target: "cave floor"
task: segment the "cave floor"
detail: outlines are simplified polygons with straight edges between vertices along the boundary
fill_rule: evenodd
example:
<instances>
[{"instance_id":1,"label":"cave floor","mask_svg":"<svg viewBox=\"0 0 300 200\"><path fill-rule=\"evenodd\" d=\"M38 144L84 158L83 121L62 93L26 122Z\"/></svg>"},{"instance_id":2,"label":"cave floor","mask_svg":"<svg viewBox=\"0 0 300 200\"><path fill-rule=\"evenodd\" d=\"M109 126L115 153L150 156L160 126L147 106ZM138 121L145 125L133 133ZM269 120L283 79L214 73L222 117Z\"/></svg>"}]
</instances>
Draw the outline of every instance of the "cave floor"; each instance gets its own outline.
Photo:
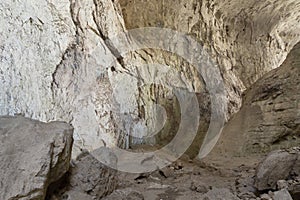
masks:
<instances>
[{"instance_id":1,"label":"cave floor","mask_svg":"<svg viewBox=\"0 0 300 200\"><path fill-rule=\"evenodd\" d=\"M145 200L172 200L203 199L203 195L208 189L219 188L223 188L228 189L231 193L236 195L243 199L247 199L248 192L255 193L254 182L255 169L265 155L253 155L246 157L225 157L222 155L213 154L200 161L196 159L191 160L186 156L183 157L169 166L151 173L143 174L135 174L119 173L119 190L132 190L140 192L144 196ZM256 197L254 196L248 199L256 199Z\"/></svg>"}]
</instances>

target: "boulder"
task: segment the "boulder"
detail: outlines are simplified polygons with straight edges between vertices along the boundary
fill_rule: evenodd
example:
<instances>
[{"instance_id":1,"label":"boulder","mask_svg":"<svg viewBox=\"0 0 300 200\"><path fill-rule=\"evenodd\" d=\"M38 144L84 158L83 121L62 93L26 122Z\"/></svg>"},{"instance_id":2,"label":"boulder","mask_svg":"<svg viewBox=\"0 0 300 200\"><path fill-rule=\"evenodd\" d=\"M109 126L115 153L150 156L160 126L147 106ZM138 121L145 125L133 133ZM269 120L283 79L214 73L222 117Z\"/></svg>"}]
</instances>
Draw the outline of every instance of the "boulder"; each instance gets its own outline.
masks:
<instances>
[{"instance_id":1,"label":"boulder","mask_svg":"<svg viewBox=\"0 0 300 200\"><path fill-rule=\"evenodd\" d=\"M191 183L190 189L193 191L199 192L200 193L204 193L208 192L209 188L210 187L206 186L208 185L199 180L193 180Z\"/></svg>"},{"instance_id":2,"label":"boulder","mask_svg":"<svg viewBox=\"0 0 300 200\"><path fill-rule=\"evenodd\" d=\"M288 191L289 190L284 189L279 191L274 192L273 200L293 200L291 196Z\"/></svg>"},{"instance_id":3,"label":"boulder","mask_svg":"<svg viewBox=\"0 0 300 200\"><path fill-rule=\"evenodd\" d=\"M107 166L116 166L117 162L117 158L114 154L110 152L108 148L103 147L91 153L86 151L79 155L76 161L73 162L73 166L70 168L69 175L69 185L66 186L67 192L63 196L68 193L75 191L79 192L83 194L87 194L94 199L100 199L108 195L114 191L117 186L117 181L116 172L117 171ZM101 162L97 157L101 158ZM102 160L106 157L107 159Z\"/></svg>"},{"instance_id":4,"label":"boulder","mask_svg":"<svg viewBox=\"0 0 300 200\"><path fill-rule=\"evenodd\" d=\"M26 118L21 116L11 117L0 117L0 199L3 200L36 200L45 199L48 186L52 183L60 179L69 169L69 165L71 157L71 152L73 140L72 138L73 128L68 124L61 122L44 123Z\"/></svg>"},{"instance_id":5,"label":"boulder","mask_svg":"<svg viewBox=\"0 0 300 200\"><path fill-rule=\"evenodd\" d=\"M277 183L280 180L287 180L293 171L294 171L295 163L298 162L299 151L294 151L292 152L288 150L276 150L278 151L271 152L266 158L266 159L259 164L256 174L256 178L255 183L258 190L276 189Z\"/></svg>"},{"instance_id":6,"label":"boulder","mask_svg":"<svg viewBox=\"0 0 300 200\"><path fill-rule=\"evenodd\" d=\"M240 198L233 194L229 189L223 188L211 188L213 189L209 191L205 194L202 197L203 200L228 200L226 199L235 200L240 200Z\"/></svg>"}]
</instances>

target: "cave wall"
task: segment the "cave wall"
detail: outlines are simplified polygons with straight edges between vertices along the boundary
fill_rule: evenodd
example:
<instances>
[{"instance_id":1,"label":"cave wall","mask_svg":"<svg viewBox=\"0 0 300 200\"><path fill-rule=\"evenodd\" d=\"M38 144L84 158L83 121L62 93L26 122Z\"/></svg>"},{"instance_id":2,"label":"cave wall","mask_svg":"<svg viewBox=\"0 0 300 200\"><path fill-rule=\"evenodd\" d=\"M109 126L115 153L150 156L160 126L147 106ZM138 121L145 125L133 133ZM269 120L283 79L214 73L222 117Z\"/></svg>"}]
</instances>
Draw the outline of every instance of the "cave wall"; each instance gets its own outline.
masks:
<instances>
[{"instance_id":1,"label":"cave wall","mask_svg":"<svg viewBox=\"0 0 300 200\"><path fill-rule=\"evenodd\" d=\"M267 73L248 89L243 99L243 105L240 111L228 122L216 147L213 152L214 153L225 155L242 156L252 154L258 154L270 152L272 150L294 147L299 146L300 140L300 96L298 91L300 90L300 42L291 51L284 62L281 66Z\"/></svg>"},{"instance_id":2,"label":"cave wall","mask_svg":"<svg viewBox=\"0 0 300 200\"><path fill-rule=\"evenodd\" d=\"M296 0L246 1L228 0L229 1L195 0L177 1L165 0L161 1L105 0L36 1L26 0L16 5L15 1L11 0L0 3L1 19L0 55L0 83L1 87L0 104L0 115L22 114L43 121L63 120L71 123L75 129L75 155L83 148L92 150L104 145L128 148L130 144L152 143L163 143L176 133L174 129L178 124L178 113L179 108L173 93L166 86L187 88L197 93L198 99L202 101L200 109L204 116L200 130L200 138L194 148L198 148L207 129L210 117L208 109L210 101L205 88L205 83L196 70L184 60L164 51L152 49L145 49L121 55L115 37L129 29L153 26L173 29L187 34L204 46L218 65L225 83L228 107L227 119L239 110L242 104L242 93L263 75L281 64L292 47L299 39L300 2ZM149 130L160 128L162 118L158 114L156 102L166 107L166 114L173 117L166 122L166 127L159 136L151 137ZM145 67L140 66L156 63L169 66L172 72L171 78L161 77L156 81L162 85L148 84L141 88L140 84L156 79L157 72L161 73L159 66Z\"/></svg>"},{"instance_id":3,"label":"cave wall","mask_svg":"<svg viewBox=\"0 0 300 200\"><path fill-rule=\"evenodd\" d=\"M223 75L227 88L229 103L229 110L231 114L236 112L241 107L241 93L268 71L278 67L284 60L287 54L291 49L299 40L299 11L300 5L299 1L295 0L281 1L283 0L261 1L241 1L235 0L219 1L205 0L199 1L195 0L179 1L168 0L158 1L148 0L143 1L127 0L120 0L126 26L129 29L152 26L173 29L191 35L206 47L218 64Z\"/></svg>"},{"instance_id":4,"label":"cave wall","mask_svg":"<svg viewBox=\"0 0 300 200\"><path fill-rule=\"evenodd\" d=\"M91 150L104 145L113 146L124 143L114 128L116 121L112 112L116 109L112 95L112 89L109 72L106 67L113 61L115 57L105 42L111 33L123 30L122 18L115 9L115 5L110 1L31 1L27 0L17 5L15 1L5 1L0 4L1 14L1 39L1 78L0 115L7 115L21 114L31 118L46 121L60 120L71 123L75 129L75 155L82 147ZM95 17L94 13L101 13Z\"/></svg>"}]
</instances>

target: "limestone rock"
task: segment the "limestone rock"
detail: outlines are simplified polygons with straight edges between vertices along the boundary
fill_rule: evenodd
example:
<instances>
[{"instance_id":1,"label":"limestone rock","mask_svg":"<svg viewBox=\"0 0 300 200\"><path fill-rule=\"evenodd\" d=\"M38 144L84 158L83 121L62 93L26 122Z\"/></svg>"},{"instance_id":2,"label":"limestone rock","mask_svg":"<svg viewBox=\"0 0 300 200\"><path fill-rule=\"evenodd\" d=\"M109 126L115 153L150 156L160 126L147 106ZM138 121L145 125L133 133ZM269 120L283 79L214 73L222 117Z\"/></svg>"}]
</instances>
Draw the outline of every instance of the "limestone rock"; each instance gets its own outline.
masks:
<instances>
[{"instance_id":1,"label":"limestone rock","mask_svg":"<svg viewBox=\"0 0 300 200\"><path fill-rule=\"evenodd\" d=\"M267 152L278 149L294 147L299 146L300 138L300 129L299 106L300 96L299 92L294 91L300 91L300 42L292 50L283 64L278 68L270 72L258 81L245 93L244 100L244 104L240 111L230 120L224 128L223 133L226 137L220 138L219 145L215 148L216 153L223 153L227 155L243 156L243 155ZM300 168L298 166L298 174Z\"/></svg>"},{"instance_id":2,"label":"limestone rock","mask_svg":"<svg viewBox=\"0 0 300 200\"><path fill-rule=\"evenodd\" d=\"M180 115L176 99L165 87L157 87L153 84L144 88L139 86L157 78L156 74L161 73L149 63L160 63L171 68L175 72L169 77L164 76L158 81L162 84L191 89L200 95L199 99L202 121L194 147L199 148L209 124L210 101L202 78L191 65L161 50L145 50L130 52L126 56L121 54L113 40L114 36L132 28L151 26L176 30L191 36L210 52L212 58L218 65L225 83L226 95L224 99L229 108L227 119L240 109L242 102L242 93L268 72L280 66L291 49L299 40L299 11L298 0L275 0L271 3L267 1L207 0L165 0L140 1L116 0L48 0L25 0L16 6L14 1L0 2L0 25L5 28L0 30L0 115L14 115L20 113L42 121L62 120L72 124L74 128L75 156L83 149L94 150L102 146L120 146L128 148L131 144L154 143L167 143L175 134ZM278 97L275 103L264 99L265 90L261 91L261 99L244 112L256 112L250 118L259 119L245 133L254 133L251 141L260 140L245 146L248 150L273 143L281 143L281 140L289 135L297 136L295 130L299 130L299 120L294 120L296 113L292 111L300 108L295 102L298 98L296 92L287 101L284 94L278 94L278 85L264 86L277 80L276 75L267 83L254 86L274 91L269 98ZM167 121L162 134L143 142L151 133L146 132L162 124L155 103L159 103L166 107L167 116L174 116ZM298 89L297 77L298 71L294 69L290 80L294 80L292 92ZM284 84L285 76L289 69L279 73L280 84ZM266 138L260 134L262 129L271 134ZM273 110L261 117L260 110ZM236 130L247 130L240 127ZM193 154L198 154L192 149Z\"/></svg>"},{"instance_id":3,"label":"limestone rock","mask_svg":"<svg viewBox=\"0 0 300 200\"><path fill-rule=\"evenodd\" d=\"M16 200L44 199L45 197L48 186L59 179L69 170L69 166L71 155L71 151L73 139L72 137L73 129L70 125L62 122L52 122L48 124L28 119L21 116L15 117L0 117L0 189L0 199L7 200L15 199Z\"/></svg>"},{"instance_id":4,"label":"limestone rock","mask_svg":"<svg viewBox=\"0 0 300 200\"><path fill-rule=\"evenodd\" d=\"M269 194L263 194L260 196L261 200L272 200L272 199Z\"/></svg>"},{"instance_id":5,"label":"limestone rock","mask_svg":"<svg viewBox=\"0 0 300 200\"><path fill-rule=\"evenodd\" d=\"M116 189L117 183L116 171L108 167L102 163L96 158L92 154L85 152L79 156L70 169L69 176L69 186L67 186L68 190L73 191L78 191L89 195L94 198L99 199L111 193ZM110 154L110 165L116 165L117 161L116 157Z\"/></svg>"},{"instance_id":6,"label":"limestone rock","mask_svg":"<svg viewBox=\"0 0 300 200\"><path fill-rule=\"evenodd\" d=\"M126 27L130 29L153 26L155 27L168 28L192 35L206 48L209 49L212 55L220 66L224 79L230 100L229 105L231 112L236 112L241 105L241 95L244 90L250 86L267 72L279 66L284 60L286 55L298 39L297 28L288 28L291 23L300 23L295 17L300 15L296 5L297 0L275 0L273 3L274 7L269 7L269 2L265 1L258 2L253 0L245 1L240 1L230 0L226 1L218 0L211 1L205 0L201 1L193 0L174 0L176 1L167 0L162 3L160 0L144 1L138 1L119 0L122 8ZM285 15L281 21L276 17L278 12L283 8L288 8L290 15ZM279 33L286 33L282 35Z\"/></svg>"},{"instance_id":7,"label":"limestone rock","mask_svg":"<svg viewBox=\"0 0 300 200\"><path fill-rule=\"evenodd\" d=\"M231 192L230 191L229 189L221 188L213 188L213 189L204 194L202 198L204 200L226 200L224 199L228 200L226 199L235 200L240 200L240 198L239 198Z\"/></svg>"},{"instance_id":8,"label":"limestone rock","mask_svg":"<svg viewBox=\"0 0 300 200\"><path fill-rule=\"evenodd\" d=\"M1 28L0 65L0 114L11 115L21 113L43 121L63 120L73 124L76 155L80 149L94 150L105 144L112 146L121 145L128 147L130 138L123 136L132 132L148 136L145 130L150 123L155 128L157 111L150 106L158 101L166 106L168 115L178 116L176 102L173 97L171 102L164 87L149 87L142 90L138 85L145 80L153 80L158 72L151 65L141 70L137 67L159 61L177 70L179 79L170 77L165 84L176 82L175 86L194 89L198 93L205 93L205 84L199 75L192 66L177 59L168 59L174 56L161 51L147 50L132 52L126 57L122 57L112 38L116 35L132 28L152 26L163 28L170 28L193 36L203 47L208 49L219 67L224 80L228 99L224 99L229 106L228 118L240 109L243 91L268 72L281 64L292 47L298 40L299 33L298 20L299 12L297 0L274 0L272 8L267 0L258 2L251 0L242 2L233 0L228 1L216 0L212 2L205 0L201 1L191 0L162 1L92 0L81 1L75 0L35 0L24 0L17 7L13 1L6 1L0 4L1 14ZM161 139L165 140L174 136L174 128L179 118L174 117L168 121ZM204 98L202 114L209 110L209 98ZM289 106L285 101L273 108L279 111ZM198 147L206 130L202 130L196 145ZM132 143L142 143L146 141L132 139ZM275 126L270 132L278 132ZM278 12L285 12L278 18ZM162 140L154 141L147 142L158 143ZM208 126L205 120L203 127ZM294 123L287 125L289 129Z\"/></svg>"},{"instance_id":9,"label":"limestone rock","mask_svg":"<svg viewBox=\"0 0 300 200\"><path fill-rule=\"evenodd\" d=\"M196 191L200 193L207 193L209 189L207 185L204 183L200 181L193 180L191 183L191 185L190 189L194 191Z\"/></svg>"},{"instance_id":10,"label":"limestone rock","mask_svg":"<svg viewBox=\"0 0 300 200\"><path fill-rule=\"evenodd\" d=\"M274 192L274 194L273 199L276 200L293 200L291 196L287 190L285 189L282 190Z\"/></svg>"},{"instance_id":11,"label":"limestone rock","mask_svg":"<svg viewBox=\"0 0 300 200\"><path fill-rule=\"evenodd\" d=\"M277 189L279 190L283 189L287 189L288 187L288 182L284 180L280 180L278 181L277 182Z\"/></svg>"},{"instance_id":12,"label":"limestone rock","mask_svg":"<svg viewBox=\"0 0 300 200\"><path fill-rule=\"evenodd\" d=\"M117 121L113 115L118 112L113 103L112 90L107 68L115 58L106 45L104 40L109 36L122 30L122 16L115 9L118 5L111 0L92 1L62 0L38 1L26 0L17 5L12 1L0 2L0 10L7 10L0 13L0 25L5 28L0 30L0 83L1 87L0 94L0 115L13 115L21 113L26 116L46 122L56 120L65 121L72 124L74 128L74 159L82 149L94 150L104 145L102 141L109 145L114 145L119 142L113 139L118 137L118 133L115 129ZM99 31L105 34L105 38L101 38ZM94 19L93 12L97 15ZM115 108L116 112L111 113Z\"/></svg>"},{"instance_id":13,"label":"limestone rock","mask_svg":"<svg viewBox=\"0 0 300 200\"><path fill-rule=\"evenodd\" d=\"M125 188L127 189L119 189L115 191L110 195L102 199L105 200L144 200L144 195L139 192L129 188Z\"/></svg>"},{"instance_id":14,"label":"limestone rock","mask_svg":"<svg viewBox=\"0 0 300 200\"><path fill-rule=\"evenodd\" d=\"M261 162L257 169L256 178L255 182L258 189L258 190L275 189L276 189L277 182L280 180L284 180L288 179L292 172L296 162L300 153L296 154L291 154L287 151L282 150L278 150L270 153L265 160Z\"/></svg>"}]
</instances>

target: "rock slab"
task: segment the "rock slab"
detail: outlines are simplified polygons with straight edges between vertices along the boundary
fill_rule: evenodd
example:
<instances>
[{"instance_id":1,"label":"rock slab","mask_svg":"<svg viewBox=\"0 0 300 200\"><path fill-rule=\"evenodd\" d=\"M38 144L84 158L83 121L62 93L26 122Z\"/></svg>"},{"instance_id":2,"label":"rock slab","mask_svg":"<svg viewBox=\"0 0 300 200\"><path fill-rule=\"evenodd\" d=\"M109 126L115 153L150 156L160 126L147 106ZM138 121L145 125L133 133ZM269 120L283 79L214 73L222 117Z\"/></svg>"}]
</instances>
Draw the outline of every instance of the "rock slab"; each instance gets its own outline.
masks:
<instances>
[{"instance_id":1,"label":"rock slab","mask_svg":"<svg viewBox=\"0 0 300 200\"><path fill-rule=\"evenodd\" d=\"M73 127L63 122L58 122L44 123L26 118L21 116L11 117L0 117L0 200L36 200L45 199L48 186L52 183L58 180L68 171L70 162L73 139Z\"/></svg>"}]
</instances>

